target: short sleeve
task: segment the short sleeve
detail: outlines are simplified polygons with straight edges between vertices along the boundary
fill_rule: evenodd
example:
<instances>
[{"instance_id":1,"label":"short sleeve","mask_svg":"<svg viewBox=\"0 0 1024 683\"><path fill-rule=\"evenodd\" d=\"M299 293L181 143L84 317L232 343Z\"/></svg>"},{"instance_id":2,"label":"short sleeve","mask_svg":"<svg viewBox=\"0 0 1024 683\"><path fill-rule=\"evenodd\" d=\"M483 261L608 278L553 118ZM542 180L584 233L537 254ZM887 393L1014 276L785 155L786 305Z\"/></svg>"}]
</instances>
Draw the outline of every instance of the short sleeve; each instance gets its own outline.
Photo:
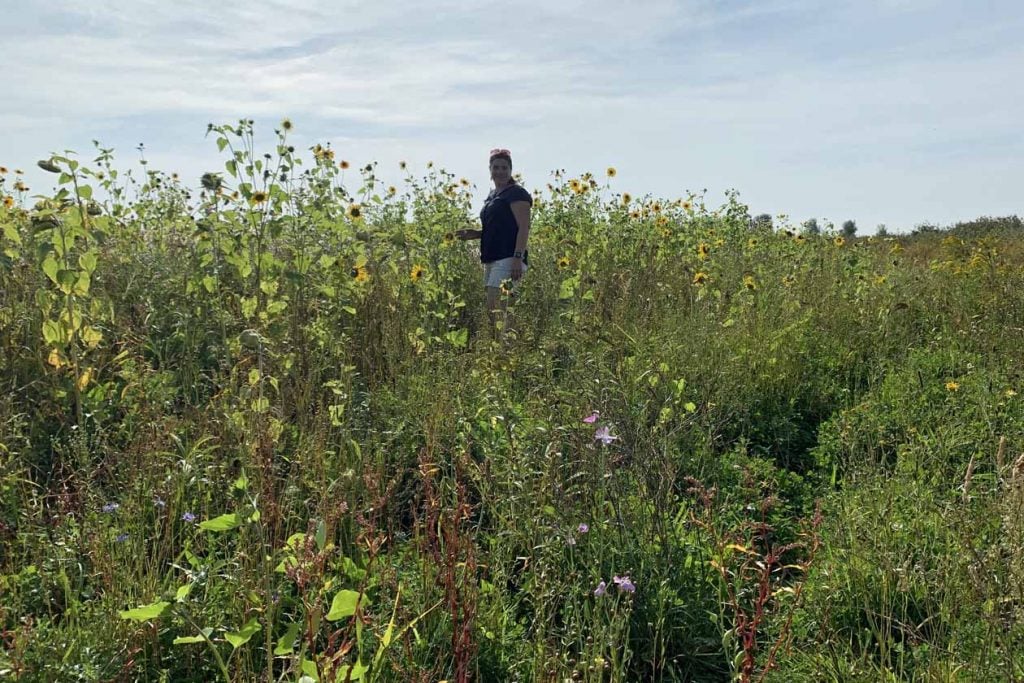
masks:
<instances>
[{"instance_id":1,"label":"short sleeve","mask_svg":"<svg viewBox=\"0 0 1024 683\"><path fill-rule=\"evenodd\" d=\"M510 204L521 201L525 201L532 206L533 200L532 196L526 189L516 184L511 190L507 198L508 203Z\"/></svg>"}]
</instances>

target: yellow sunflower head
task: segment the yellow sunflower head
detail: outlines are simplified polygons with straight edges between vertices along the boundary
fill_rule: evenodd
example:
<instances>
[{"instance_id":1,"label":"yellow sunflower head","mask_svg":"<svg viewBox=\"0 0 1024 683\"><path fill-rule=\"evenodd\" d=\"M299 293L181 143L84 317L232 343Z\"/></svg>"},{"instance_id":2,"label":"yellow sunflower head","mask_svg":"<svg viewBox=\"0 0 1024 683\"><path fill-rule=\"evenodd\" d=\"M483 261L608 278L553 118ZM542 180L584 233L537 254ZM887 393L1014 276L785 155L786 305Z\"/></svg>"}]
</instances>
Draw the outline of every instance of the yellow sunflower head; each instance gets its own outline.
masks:
<instances>
[{"instance_id":1,"label":"yellow sunflower head","mask_svg":"<svg viewBox=\"0 0 1024 683\"><path fill-rule=\"evenodd\" d=\"M834 245L838 247L844 246L846 242L844 236L836 236L833 240Z\"/></svg>"},{"instance_id":2,"label":"yellow sunflower head","mask_svg":"<svg viewBox=\"0 0 1024 683\"><path fill-rule=\"evenodd\" d=\"M757 289L757 284L755 279L753 275L747 275L743 277L743 287L749 291L753 291Z\"/></svg>"},{"instance_id":3,"label":"yellow sunflower head","mask_svg":"<svg viewBox=\"0 0 1024 683\"><path fill-rule=\"evenodd\" d=\"M426 270L421 264L416 264L411 268L409 276L411 281L416 282L420 281L426 274Z\"/></svg>"},{"instance_id":4,"label":"yellow sunflower head","mask_svg":"<svg viewBox=\"0 0 1024 683\"><path fill-rule=\"evenodd\" d=\"M556 262L559 269L565 269L569 267L570 263L570 259L566 256L562 256Z\"/></svg>"},{"instance_id":5,"label":"yellow sunflower head","mask_svg":"<svg viewBox=\"0 0 1024 683\"><path fill-rule=\"evenodd\" d=\"M708 277L706 273L702 271L698 271L694 276L692 282L695 285L700 286L704 285L707 281Z\"/></svg>"},{"instance_id":6,"label":"yellow sunflower head","mask_svg":"<svg viewBox=\"0 0 1024 683\"><path fill-rule=\"evenodd\" d=\"M357 203L353 203L347 208L346 215L352 220L359 220L362 216L362 210L361 205Z\"/></svg>"},{"instance_id":7,"label":"yellow sunflower head","mask_svg":"<svg viewBox=\"0 0 1024 683\"><path fill-rule=\"evenodd\" d=\"M705 260L709 254L710 248L707 243L703 242L698 244L697 250L698 258L701 260Z\"/></svg>"},{"instance_id":8,"label":"yellow sunflower head","mask_svg":"<svg viewBox=\"0 0 1024 683\"><path fill-rule=\"evenodd\" d=\"M351 269L350 273L355 281L361 283L366 282L369 278L368 270L365 265L360 264Z\"/></svg>"},{"instance_id":9,"label":"yellow sunflower head","mask_svg":"<svg viewBox=\"0 0 1024 683\"><path fill-rule=\"evenodd\" d=\"M14 207L15 203L14 198L10 196L5 196L3 200L3 205L9 209Z\"/></svg>"},{"instance_id":10,"label":"yellow sunflower head","mask_svg":"<svg viewBox=\"0 0 1024 683\"><path fill-rule=\"evenodd\" d=\"M632 199L631 194L627 192L624 192L621 199L623 206L627 206L631 203Z\"/></svg>"},{"instance_id":11,"label":"yellow sunflower head","mask_svg":"<svg viewBox=\"0 0 1024 683\"><path fill-rule=\"evenodd\" d=\"M607 177L612 178L616 176L617 172L617 170L613 167L609 167L606 169L606 173Z\"/></svg>"},{"instance_id":12,"label":"yellow sunflower head","mask_svg":"<svg viewBox=\"0 0 1024 683\"><path fill-rule=\"evenodd\" d=\"M252 204L262 204L267 202L268 198L267 192L263 191L256 191L252 193L250 200Z\"/></svg>"}]
</instances>

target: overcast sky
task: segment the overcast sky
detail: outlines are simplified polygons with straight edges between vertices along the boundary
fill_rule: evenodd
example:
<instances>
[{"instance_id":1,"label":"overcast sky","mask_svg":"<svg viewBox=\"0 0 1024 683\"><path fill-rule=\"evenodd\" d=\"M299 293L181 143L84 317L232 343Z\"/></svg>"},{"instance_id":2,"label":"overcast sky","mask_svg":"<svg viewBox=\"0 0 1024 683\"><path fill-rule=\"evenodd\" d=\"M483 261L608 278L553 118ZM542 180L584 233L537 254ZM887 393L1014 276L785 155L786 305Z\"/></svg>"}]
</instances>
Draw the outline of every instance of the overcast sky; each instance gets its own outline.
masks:
<instances>
[{"instance_id":1,"label":"overcast sky","mask_svg":"<svg viewBox=\"0 0 1024 683\"><path fill-rule=\"evenodd\" d=\"M984 215L1024 214L1024 1L1020 0L545 0L490 3L449 0L426 2L277 0L273 2L237 1L1 0L5 88L0 117L0 165L25 168L33 190L48 190L54 178L34 169L36 159L70 147L91 158L93 138L115 149L120 166L129 167L137 157L136 146L144 142L151 167L178 173L195 185L201 172L223 168L213 140L205 138L206 125L253 117L269 149L273 127L287 116L296 124L292 140L299 149L324 141L356 166L378 160L386 181L399 180L399 159L420 172L429 159L487 190L486 153L493 146L509 147L528 188L544 185L556 167L574 174L616 166L615 190L673 198L704 189L716 205L735 187L753 212L857 222L863 235L882 223L901 231L925 221L942 224Z\"/></svg>"}]
</instances>

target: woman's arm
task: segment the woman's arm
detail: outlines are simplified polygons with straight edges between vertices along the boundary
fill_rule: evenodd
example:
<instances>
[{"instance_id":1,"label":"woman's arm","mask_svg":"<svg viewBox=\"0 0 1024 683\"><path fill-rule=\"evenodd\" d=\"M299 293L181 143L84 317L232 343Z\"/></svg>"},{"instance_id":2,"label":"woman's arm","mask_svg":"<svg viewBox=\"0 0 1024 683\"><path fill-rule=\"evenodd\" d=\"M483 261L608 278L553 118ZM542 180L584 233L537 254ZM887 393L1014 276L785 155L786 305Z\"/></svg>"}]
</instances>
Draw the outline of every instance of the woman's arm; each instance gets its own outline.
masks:
<instances>
[{"instance_id":1,"label":"woman's arm","mask_svg":"<svg viewBox=\"0 0 1024 683\"><path fill-rule=\"evenodd\" d=\"M530 203L526 201L517 201L511 203L510 207L517 224L518 229L515 250L516 254L520 254L526 251L530 227ZM511 277L513 281L518 281L523 276L523 258L520 256L512 261Z\"/></svg>"},{"instance_id":2,"label":"woman's arm","mask_svg":"<svg viewBox=\"0 0 1024 683\"><path fill-rule=\"evenodd\" d=\"M482 237L482 230L478 230L470 228L467 228L456 231L455 234L459 239L465 241L479 239Z\"/></svg>"}]
</instances>

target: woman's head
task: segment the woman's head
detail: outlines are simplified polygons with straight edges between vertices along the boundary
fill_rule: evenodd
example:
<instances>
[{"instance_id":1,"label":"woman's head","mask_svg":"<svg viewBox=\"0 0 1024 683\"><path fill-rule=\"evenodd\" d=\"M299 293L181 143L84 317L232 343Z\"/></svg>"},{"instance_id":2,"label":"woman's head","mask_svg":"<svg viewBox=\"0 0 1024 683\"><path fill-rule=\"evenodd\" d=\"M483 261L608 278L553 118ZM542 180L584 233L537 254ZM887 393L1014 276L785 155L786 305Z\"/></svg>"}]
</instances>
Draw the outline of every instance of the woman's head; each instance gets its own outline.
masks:
<instances>
[{"instance_id":1,"label":"woman's head","mask_svg":"<svg viewBox=\"0 0 1024 683\"><path fill-rule=\"evenodd\" d=\"M512 164L510 150L502 148L496 148L491 150L489 157L489 165L491 178L494 183L499 186L506 184L511 181Z\"/></svg>"}]
</instances>

